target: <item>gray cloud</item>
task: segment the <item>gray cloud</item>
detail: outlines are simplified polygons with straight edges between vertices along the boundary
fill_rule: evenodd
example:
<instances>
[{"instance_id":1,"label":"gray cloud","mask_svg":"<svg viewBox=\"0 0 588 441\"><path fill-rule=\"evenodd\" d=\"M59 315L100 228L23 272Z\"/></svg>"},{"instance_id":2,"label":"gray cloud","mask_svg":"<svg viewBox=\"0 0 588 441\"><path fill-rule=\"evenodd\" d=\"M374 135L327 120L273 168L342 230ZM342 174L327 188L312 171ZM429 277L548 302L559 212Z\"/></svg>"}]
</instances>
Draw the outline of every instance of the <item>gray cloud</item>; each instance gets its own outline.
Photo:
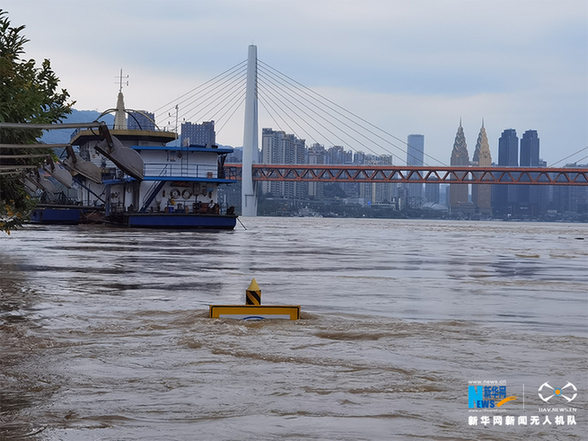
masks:
<instances>
[{"instance_id":1,"label":"gray cloud","mask_svg":"<svg viewBox=\"0 0 588 441\"><path fill-rule=\"evenodd\" d=\"M467 0L373 1L222 1L68 1L5 0L3 4L14 25L26 24L27 56L37 59L47 57L81 109L101 109L114 106L117 89L114 78L120 68L131 75L131 84L125 91L128 107L155 109L246 58L248 44L257 44L260 59L306 85L331 94L331 99L404 140L409 133L424 133L429 154L447 161L460 116L471 148L484 117L494 156L501 130L513 127L521 134L528 129L537 129L542 143L542 156L551 163L588 145L588 42L588 6L585 1ZM224 129L218 141L239 146L242 136L242 121L236 120ZM261 116L269 125L272 120Z\"/></svg>"}]
</instances>

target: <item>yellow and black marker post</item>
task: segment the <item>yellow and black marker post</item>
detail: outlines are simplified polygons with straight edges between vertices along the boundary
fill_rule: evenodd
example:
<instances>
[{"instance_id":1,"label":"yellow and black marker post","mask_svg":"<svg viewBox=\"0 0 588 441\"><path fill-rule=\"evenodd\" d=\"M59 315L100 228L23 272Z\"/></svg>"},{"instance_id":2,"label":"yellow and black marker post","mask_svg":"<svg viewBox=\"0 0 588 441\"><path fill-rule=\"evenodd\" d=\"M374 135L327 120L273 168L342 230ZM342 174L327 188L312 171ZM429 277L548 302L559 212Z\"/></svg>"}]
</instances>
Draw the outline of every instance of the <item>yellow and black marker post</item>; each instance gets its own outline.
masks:
<instances>
[{"instance_id":1,"label":"yellow and black marker post","mask_svg":"<svg viewBox=\"0 0 588 441\"><path fill-rule=\"evenodd\" d=\"M261 291L254 277L246 291L246 300L245 305L253 305L257 306L261 305Z\"/></svg>"},{"instance_id":2,"label":"yellow and black marker post","mask_svg":"<svg viewBox=\"0 0 588 441\"><path fill-rule=\"evenodd\" d=\"M261 305L261 291L255 279L253 279L246 291L245 305L210 305L209 310L209 318L228 318L246 320L281 319L297 320L300 319L300 306L288 305Z\"/></svg>"}]
</instances>

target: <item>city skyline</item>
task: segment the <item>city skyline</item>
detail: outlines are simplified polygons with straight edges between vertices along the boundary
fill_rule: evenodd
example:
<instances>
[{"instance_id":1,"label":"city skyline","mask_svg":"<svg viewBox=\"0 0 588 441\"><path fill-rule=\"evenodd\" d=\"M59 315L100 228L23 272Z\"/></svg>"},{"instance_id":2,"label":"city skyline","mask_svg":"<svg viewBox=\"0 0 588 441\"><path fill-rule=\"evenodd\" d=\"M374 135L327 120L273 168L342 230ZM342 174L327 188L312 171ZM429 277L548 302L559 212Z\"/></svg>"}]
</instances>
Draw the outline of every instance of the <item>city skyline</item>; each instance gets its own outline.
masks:
<instances>
[{"instance_id":1,"label":"city skyline","mask_svg":"<svg viewBox=\"0 0 588 441\"><path fill-rule=\"evenodd\" d=\"M373 204L395 207L395 211L407 208L423 208L448 211L456 216L487 218L527 217L536 219L556 212L567 211L585 213L588 196L586 189L581 187L564 189L532 185L508 185L484 184L474 185L430 183L420 184L369 182L352 182L328 183L340 188L339 198L344 197L346 202L363 206ZM471 158L461 120L455 138L450 163L454 166L472 166L545 167L546 163L540 159L540 139L537 130L525 130L520 140L515 129L505 129L500 137L497 159L493 160L490 150L484 122L482 122ZM376 166L393 165L392 156L379 156L372 153L346 151L340 146L326 147L317 143L307 146L304 139L299 139L295 135L263 127L262 149L259 153L259 164L316 164L372 165ZM286 181L261 181L260 193L271 198L302 201L312 199L316 202L325 200L324 182L294 182ZM412 134L407 137L408 150L405 163L409 166L421 166L425 152L424 135ZM231 157L228 162L239 162L238 157Z\"/></svg>"},{"instance_id":2,"label":"city skyline","mask_svg":"<svg viewBox=\"0 0 588 441\"><path fill-rule=\"evenodd\" d=\"M456 122L462 117L464 127L476 127L484 117L494 156L496 141L505 127L516 127L521 133L532 128L541 132L544 159L551 164L587 146L588 86L585 81L588 63L588 6L585 1L537 2L495 0L481 5L477 2L445 0L415 2L359 1L280 1L221 1L216 2L162 1L122 2L103 1L100 8L89 2L59 1L7 0L2 4L14 26L25 25L24 35L30 40L25 46L25 56L39 62L48 57L64 88L70 92L76 108L104 110L115 106L120 68L130 79L124 91L128 107L152 112L245 59L249 43L257 44L260 59L361 117L403 140L412 132L425 135L430 156L446 159L446 150L453 140ZM218 144L241 146L244 125L240 110L217 135ZM260 108L260 127L270 127L272 123ZM118 32L90 32L85 29L104 29L105 22ZM267 13L290 20L267 20ZM305 33L297 32L303 22Z\"/></svg>"}]
</instances>

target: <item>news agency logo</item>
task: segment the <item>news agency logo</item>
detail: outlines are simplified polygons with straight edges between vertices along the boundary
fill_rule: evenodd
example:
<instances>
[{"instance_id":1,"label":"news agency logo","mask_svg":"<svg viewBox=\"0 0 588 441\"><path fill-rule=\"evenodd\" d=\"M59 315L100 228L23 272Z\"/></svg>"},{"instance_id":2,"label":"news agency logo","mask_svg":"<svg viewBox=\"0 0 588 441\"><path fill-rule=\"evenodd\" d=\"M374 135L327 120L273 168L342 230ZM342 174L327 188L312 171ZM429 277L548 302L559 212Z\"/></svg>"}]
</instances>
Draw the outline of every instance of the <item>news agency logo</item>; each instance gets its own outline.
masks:
<instances>
[{"instance_id":1,"label":"news agency logo","mask_svg":"<svg viewBox=\"0 0 588 441\"><path fill-rule=\"evenodd\" d=\"M538 395L541 400L545 402L549 402L552 398L557 397L561 397L565 399L568 403L572 401L576 398L577 394L577 389L575 385L569 382L562 388L553 388L547 381L539 387L538 391ZM564 390L569 388L569 390Z\"/></svg>"},{"instance_id":2,"label":"news agency logo","mask_svg":"<svg viewBox=\"0 0 588 441\"><path fill-rule=\"evenodd\" d=\"M498 408L510 401L516 400L517 396L511 396L507 397L506 386L468 386L468 408L473 409L491 409Z\"/></svg>"}]
</instances>

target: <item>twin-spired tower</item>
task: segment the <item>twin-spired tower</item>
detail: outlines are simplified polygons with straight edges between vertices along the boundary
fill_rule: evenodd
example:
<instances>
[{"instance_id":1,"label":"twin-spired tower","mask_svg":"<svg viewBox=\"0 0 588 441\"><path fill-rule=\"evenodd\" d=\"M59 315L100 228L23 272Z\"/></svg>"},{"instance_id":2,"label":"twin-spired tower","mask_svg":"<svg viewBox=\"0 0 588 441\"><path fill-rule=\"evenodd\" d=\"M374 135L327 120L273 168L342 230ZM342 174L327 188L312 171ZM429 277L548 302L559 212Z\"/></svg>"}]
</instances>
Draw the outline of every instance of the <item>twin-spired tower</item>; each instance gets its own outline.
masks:
<instances>
[{"instance_id":1,"label":"twin-spired tower","mask_svg":"<svg viewBox=\"0 0 588 441\"><path fill-rule=\"evenodd\" d=\"M467 166L471 165L484 166L490 166L492 162L488 140L483 121L478 137L472 163L470 163L464 131L460 119L460 124L455 139L450 162L451 166ZM468 185L462 184L450 184L450 194L449 203L452 210L462 211L467 209L468 205L474 208L478 213L485 214L491 214L492 210L491 203L491 185L472 185L472 204L469 204L469 198Z\"/></svg>"},{"instance_id":2,"label":"twin-spired tower","mask_svg":"<svg viewBox=\"0 0 588 441\"><path fill-rule=\"evenodd\" d=\"M491 197L492 189L491 185L482 184L472 185L472 201L480 214L491 215L492 213ZM480 166L492 166L492 161L489 143L483 122L479 133L473 157L473 165Z\"/></svg>"},{"instance_id":3,"label":"twin-spired tower","mask_svg":"<svg viewBox=\"0 0 588 441\"><path fill-rule=\"evenodd\" d=\"M460 120L460 124L455 139L451 156L451 166L470 166L469 157L465 136L462 125ZM449 202L451 209L462 209L469 201L468 185L458 184L450 184L450 195Z\"/></svg>"}]
</instances>

